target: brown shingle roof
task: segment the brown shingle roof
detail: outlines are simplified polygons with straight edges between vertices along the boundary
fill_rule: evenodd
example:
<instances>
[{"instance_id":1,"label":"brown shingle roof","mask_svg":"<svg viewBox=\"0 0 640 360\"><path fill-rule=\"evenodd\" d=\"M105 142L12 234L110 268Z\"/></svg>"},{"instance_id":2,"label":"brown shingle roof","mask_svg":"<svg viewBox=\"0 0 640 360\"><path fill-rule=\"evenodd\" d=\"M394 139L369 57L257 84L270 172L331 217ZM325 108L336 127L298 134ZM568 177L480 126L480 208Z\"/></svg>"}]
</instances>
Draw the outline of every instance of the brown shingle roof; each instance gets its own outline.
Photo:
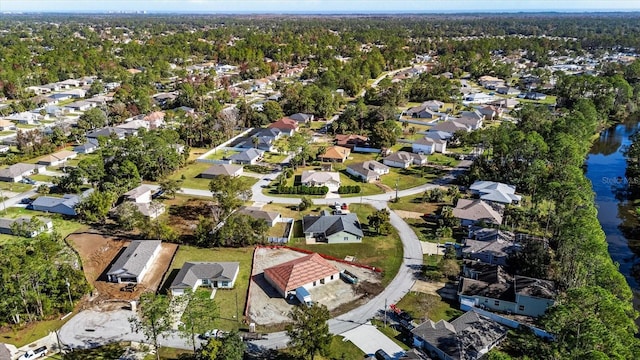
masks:
<instances>
[{"instance_id":1,"label":"brown shingle roof","mask_svg":"<svg viewBox=\"0 0 640 360\"><path fill-rule=\"evenodd\" d=\"M285 292L292 290L304 285L337 273L340 271L318 254L314 253L301 258L292 260L284 263L264 270L265 277L270 278L274 285Z\"/></svg>"},{"instance_id":2,"label":"brown shingle roof","mask_svg":"<svg viewBox=\"0 0 640 360\"><path fill-rule=\"evenodd\" d=\"M287 130L297 130L298 126L298 122L294 120L287 117L285 117L267 126L270 128L282 129Z\"/></svg>"},{"instance_id":3,"label":"brown shingle roof","mask_svg":"<svg viewBox=\"0 0 640 360\"><path fill-rule=\"evenodd\" d=\"M351 151L349 148L338 146L331 146L325 150L324 154L319 155L319 158L332 159L344 160L345 159L349 156Z\"/></svg>"}]
</instances>

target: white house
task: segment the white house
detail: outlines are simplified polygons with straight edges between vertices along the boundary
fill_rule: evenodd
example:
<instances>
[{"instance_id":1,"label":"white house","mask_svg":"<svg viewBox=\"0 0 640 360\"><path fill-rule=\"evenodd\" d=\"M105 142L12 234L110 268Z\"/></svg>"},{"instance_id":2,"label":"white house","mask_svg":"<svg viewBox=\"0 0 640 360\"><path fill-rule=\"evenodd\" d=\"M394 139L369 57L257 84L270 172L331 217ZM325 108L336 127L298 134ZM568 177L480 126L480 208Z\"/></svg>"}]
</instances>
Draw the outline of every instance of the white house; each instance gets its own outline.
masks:
<instances>
[{"instance_id":1,"label":"white house","mask_svg":"<svg viewBox=\"0 0 640 360\"><path fill-rule=\"evenodd\" d=\"M306 170L301 175L301 184L307 186L326 186L330 188L339 188L341 183L340 176L338 172L334 172L318 171Z\"/></svg>"},{"instance_id":2,"label":"white house","mask_svg":"<svg viewBox=\"0 0 640 360\"><path fill-rule=\"evenodd\" d=\"M184 294L186 289L190 289L195 292L198 287L205 286L216 289L230 289L234 287L239 270L239 262L186 262L177 274L170 287L172 296L179 296Z\"/></svg>"},{"instance_id":3,"label":"white house","mask_svg":"<svg viewBox=\"0 0 640 360\"><path fill-rule=\"evenodd\" d=\"M157 257L161 250L161 240L136 240L131 242L109 269L107 273L108 281L118 283L125 282L140 283Z\"/></svg>"},{"instance_id":4,"label":"white house","mask_svg":"<svg viewBox=\"0 0 640 360\"><path fill-rule=\"evenodd\" d=\"M412 152L419 154L433 154L434 152L445 153L446 149L447 141L436 138L425 136L425 137L417 140L412 143Z\"/></svg>"},{"instance_id":5,"label":"white house","mask_svg":"<svg viewBox=\"0 0 640 360\"><path fill-rule=\"evenodd\" d=\"M421 166L427 164L427 156L416 153L411 153L403 151L400 151L393 153L383 159L383 164L391 167L398 168L402 168L406 169L412 165L416 165Z\"/></svg>"}]
</instances>

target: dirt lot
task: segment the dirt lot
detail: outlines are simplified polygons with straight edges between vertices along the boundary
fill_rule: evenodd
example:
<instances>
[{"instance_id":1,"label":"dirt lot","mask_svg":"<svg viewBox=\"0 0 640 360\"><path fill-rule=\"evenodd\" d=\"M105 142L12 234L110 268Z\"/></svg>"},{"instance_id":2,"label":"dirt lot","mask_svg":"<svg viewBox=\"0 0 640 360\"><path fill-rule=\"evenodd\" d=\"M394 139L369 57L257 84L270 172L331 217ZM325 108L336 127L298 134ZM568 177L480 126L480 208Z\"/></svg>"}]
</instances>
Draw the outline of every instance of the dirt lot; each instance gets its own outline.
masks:
<instances>
[{"instance_id":1,"label":"dirt lot","mask_svg":"<svg viewBox=\"0 0 640 360\"><path fill-rule=\"evenodd\" d=\"M168 225L179 234L186 238L193 236L195 230L199 221L199 216L210 216L213 202L196 199L185 199L182 197L176 197L176 199L172 199L165 202L170 205L169 212Z\"/></svg>"},{"instance_id":2,"label":"dirt lot","mask_svg":"<svg viewBox=\"0 0 640 360\"><path fill-rule=\"evenodd\" d=\"M286 249L276 249L258 248L256 253L252 271L252 277L249 295L249 310L248 314L252 321L260 325L272 325L289 321L288 314L297 302L289 303L278 295L275 289L268 284L264 278L263 269L305 256L306 254ZM309 291L314 301L327 306L329 310L342 309L346 304L361 300L363 294L356 293L356 288L352 285L345 283L341 279L324 285L313 288ZM380 275L372 271L342 263L329 261L341 271L346 269L358 276L360 282L380 283Z\"/></svg>"},{"instance_id":3,"label":"dirt lot","mask_svg":"<svg viewBox=\"0 0 640 360\"><path fill-rule=\"evenodd\" d=\"M141 283L134 292L125 292L120 290L123 285L107 282L104 274L121 250L130 243L129 239L110 237L93 233L79 233L68 236L69 242L80 255L85 275L89 282L94 288L90 302L94 304L109 300L130 300L138 298L141 293L149 289L156 291L165 273L168 269L172 258L177 249L177 244L163 243L161 251L154 263Z\"/></svg>"},{"instance_id":4,"label":"dirt lot","mask_svg":"<svg viewBox=\"0 0 640 360\"><path fill-rule=\"evenodd\" d=\"M394 210L401 218L406 219L408 218L413 219L421 219L423 215L423 213L414 212L412 211L398 210Z\"/></svg>"}]
</instances>

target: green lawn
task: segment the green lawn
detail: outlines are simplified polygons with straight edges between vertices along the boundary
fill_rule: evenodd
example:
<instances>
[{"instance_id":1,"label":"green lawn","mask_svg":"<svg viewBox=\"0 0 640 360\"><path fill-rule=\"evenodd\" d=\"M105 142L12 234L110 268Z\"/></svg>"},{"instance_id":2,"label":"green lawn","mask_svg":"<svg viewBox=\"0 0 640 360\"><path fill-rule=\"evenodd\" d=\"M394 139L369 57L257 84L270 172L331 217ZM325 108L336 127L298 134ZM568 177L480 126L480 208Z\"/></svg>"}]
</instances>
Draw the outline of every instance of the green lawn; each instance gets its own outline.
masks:
<instances>
[{"instance_id":1,"label":"green lawn","mask_svg":"<svg viewBox=\"0 0 640 360\"><path fill-rule=\"evenodd\" d=\"M352 186L357 185L361 187L361 192L356 194L342 194L341 197L347 197L366 196L370 195L381 194L385 192L373 183L365 183L359 180L354 178L344 170L340 171L341 175L341 186Z\"/></svg>"},{"instance_id":2,"label":"green lawn","mask_svg":"<svg viewBox=\"0 0 640 360\"><path fill-rule=\"evenodd\" d=\"M447 147L447 149L446 149L448 153L463 154L468 154L472 152L473 151L473 147L471 146L465 146L463 147Z\"/></svg>"},{"instance_id":3,"label":"green lawn","mask_svg":"<svg viewBox=\"0 0 640 360\"><path fill-rule=\"evenodd\" d=\"M307 245L303 237L299 237L292 239L292 246L309 250L339 258L343 258L347 256L355 256L360 263L383 269L383 276L382 283L385 287L395 276L399 268L402 261L403 250L401 241L395 229L393 228L391 233L387 235L372 235L366 231L362 243L340 244L323 244ZM356 213L365 231L367 228L367 216L373 213L376 210L368 204L350 204L350 211ZM294 236L302 236L299 225L295 230ZM293 219L299 219L298 215Z\"/></svg>"},{"instance_id":4,"label":"green lawn","mask_svg":"<svg viewBox=\"0 0 640 360\"><path fill-rule=\"evenodd\" d=\"M35 174L28 177L36 181L48 182L52 182L52 180L56 177L52 176L39 174Z\"/></svg>"},{"instance_id":5,"label":"green lawn","mask_svg":"<svg viewBox=\"0 0 640 360\"><path fill-rule=\"evenodd\" d=\"M39 339L47 335L52 331L57 330L64 325L67 321L74 316L67 316L64 321L57 318L51 320L34 322L21 329L11 330L6 332L0 333L0 337L4 343L12 344L18 347L21 347Z\"/></svg>"},{"instance_id":6,"label":"green lawn","mask_svg":"<svg viewBox=\"0 0 640 360\"><path fill-rule=\"evenodd\" d=\"M373 153L374 154L360 153L354 153L352 152L347 159L344 164L346 166L354 163L358 163L370 160L379 160L379 154Z\"/></svg>"},{"instance_id":7,"label":"green lawn","mask_svg":"<svg viewBox=\"0 0 640 360\"><path fill-rule=\"evenodd\" d=\"M409 292L396 304L401 309L411 314L415 320L425 317L430 319L435 322L442 320L450 321L455 318L461 315L463 312L457 308L455 304L446 301L438 296L434 295L415 292Z\"/></svg>"},{"instance_id":8,"label":"green lawn","mask_svg":"<svg viewBox=\"0 0 640 360\"><path fill-rule=\"evenodd\" d=\"M222 151L217 151L208 155L205 159L214 160L222 160L227 158L235 154L239 153L238 151L226 150L220 150Z\"/></svg>"},{"instance_id":9,"label":"green lawn","mask_svg":"<svg viewBox=\"0 0 640 360\"><path fill-rule=\"evenodd\" d=\"M4 136L11 135L15 134L15 131L6 130L4 131L0 131L0 136Z\"/></svg>"},{"instance_id":10,"label":"green lawn","mask_svg":"<svg viewBox=\"0 0 640 360\"><path fill-rule=\"evenodd\" d=\"M268 163L273 164L278 164L282 163L287 156L287 154L274 153L266 152L263 157L263 160Z\"/></svg>"},{"instance_id":11,"label":"green lawn","mask_svg":"<svg viewBox=\"0 0 640 360\"><path fill-rule=\"evenodd\" d=\"M241 248L224 248L206 249L181 245L176 254L164 285L165 289L175 276L179 268L187 261L214 261L218 262L233 261L240 263L240 268L234 289L227 290L223 289L218 290L214 298L218 307L220 319L216 321L216 328L227 330L232 330L240 328L243 324L233 319L236 315L236 310L240 321L242 318L245 306L252 263L253 247Z\"/></svg>"},{"instance_id":12,"label":"green lawn","mask_svg":"<svg viewBox=\"0 0 640 360\"><path fill-rule=\"evenodd\" d=\"M387 326L385 326L384 321L379 320L375 319L371 321L373 325L375 325L379 331L383 333L397 344L404 350L409 350L412 344L413 340L411 337L406 337L399 331L393 328L387 322Z\"/></svg>"},{"instance_id":13,"label":"green lawn","mask_svg":"<svg viewBox=\"0 0 640 360\"><path fill-rule=\"evenodd\" d=\"M435 154L428 155L428 164L433 164L442 165L446 166L453 167L457 166L459 164L460 160L455 159L446 155L438 153L433 153Z\"/></svg>"},{"instance_id":14,"label":"green lawn","mask_svg":"<svg viewBox=\"0 0 640 360\"><path fill-rule=\"evenodd\" d=\"M39 126L37 125L20 124L18 124L15 126L19 129L31 129L36 128Z\"/></svg>"},{"instance_id":15,"label":"green lawn","mask_svg":"<svg viewBox=\"0 0 640 360\"><path fill-rule=\"evenodd\" d=\"M15 182L0 182L0 190L4 190L19 193L25 192L31 190L33 186L32 185Z\"/></svg>"},{"instance_id":16,"label":"green lawn","mask_svg":"<svg viewBox=\"0 0 640 360\"><path fill-rule=\"evenodd\" d=\"M195 162L195 163L190 164L183 168L175 171L172 175L169 176L170 179L179 180L184 176L184 179L181 187L186 188L205 190L209 189L210 180L197 177L205 170L212 166L212 164ZM240 176L238 181L246 182L250 186L256 183L258 179L251 177Z\"/></svg>"},{"instance_id":17,"label":"green lawn","mask_svg":"<svg viewBox=\"0 0 640 360\"><path fill-rule=\"evenodd\" d=\"M415 195L399 198L399 202L389 202L388 205L391 209L396 210L401 210L408 211L417 212L425 214L429 213L431 214L438 210L439 208L438 204L435 204L422 201L423 194L419 194Z\"/></svg>"},{"instance_id":18,"label":"green lawn","mask_svg":"<svg viewBox=\"0 0 640 360\"><path fill-rule=\"evenodd\" d=\"M428 167L414 167L407 169L402 169L392 168L389 174L381 177L381 182L385 185L393 189L396 189L396 183L399 190L403 190L425 184L437 178L441 175L441 171Z\"/></svg>"},{"instance_id":19,"label":"green lawn","mask_svg":"<svg viewBox=\"0 0 640 360\"><path fill-rule=\"evenodd\" d=\"M16 218L22 216L32 216L47 217L52 219L54 231L61 235L62 238L87 226L76 221L63 219L61 215L57 214L49 214L37 211L28 210L24 208L16 207L8 207L10 208L0 210L0 217L9 218ZM21 238L12 235L4 234L0 234L0 244L15 241Z\"/></svg>"}]
</instances>

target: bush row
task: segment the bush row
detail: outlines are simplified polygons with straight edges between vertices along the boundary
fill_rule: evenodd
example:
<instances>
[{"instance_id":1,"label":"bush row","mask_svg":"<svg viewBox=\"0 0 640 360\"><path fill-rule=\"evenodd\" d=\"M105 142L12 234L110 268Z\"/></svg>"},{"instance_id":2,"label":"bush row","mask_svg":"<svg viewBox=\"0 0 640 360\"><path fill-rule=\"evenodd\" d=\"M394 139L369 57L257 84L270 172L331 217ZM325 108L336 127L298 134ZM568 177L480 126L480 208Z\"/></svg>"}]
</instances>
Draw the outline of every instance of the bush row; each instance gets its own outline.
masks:
<instances>
[{"instance_id":1,"label":"bush row","mask_svg":"<svg viewBox=\"0 0 640 360\"><path fill-rule=\"evenodd\" d=\"M329 190L327 186L317 187L313 187L300 185L298 186L291 186L293 187L285 186L277 186L276 190L278 194L293 194L314 195L323 195L327 194Z\"/></svg>"},{"instance_id":2,"label":"bush row","mask_svg":"<svg viewBox=\"0 0 640 360\"><path fill-rule=\"evenodd\" d=\"M338 190L338 193L341 194L346 194L359 193L361 192L361 188L359 185L355 185L351 186L347 185L348 186L340 186Z\"/></svg>"}]
</instances>

